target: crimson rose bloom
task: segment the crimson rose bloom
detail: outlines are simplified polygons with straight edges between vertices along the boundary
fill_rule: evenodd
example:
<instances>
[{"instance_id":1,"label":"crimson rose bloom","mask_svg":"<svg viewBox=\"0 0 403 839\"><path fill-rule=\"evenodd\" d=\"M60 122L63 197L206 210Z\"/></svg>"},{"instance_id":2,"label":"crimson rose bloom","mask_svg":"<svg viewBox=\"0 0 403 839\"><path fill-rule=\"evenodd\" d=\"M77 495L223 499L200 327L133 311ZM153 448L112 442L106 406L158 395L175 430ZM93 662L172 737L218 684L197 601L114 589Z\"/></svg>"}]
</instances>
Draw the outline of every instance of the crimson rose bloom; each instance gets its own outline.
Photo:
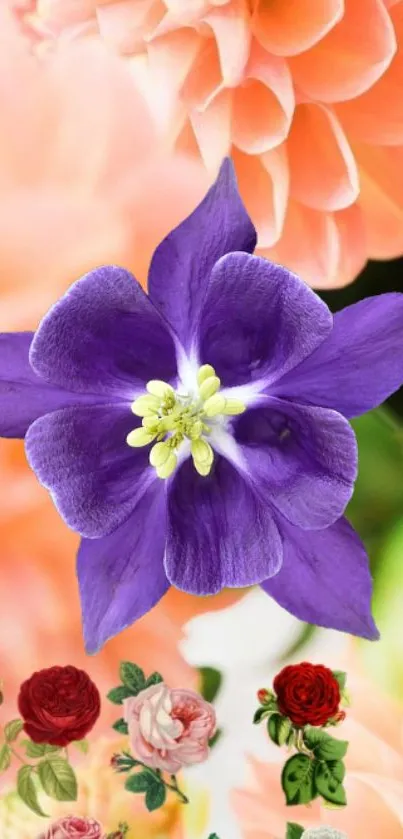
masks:
<instances>
[{"instance_id":1,"label":"crimson rose bloom","mask_svg":"<svg viewBox=\"0 0 403 839\"><path fill-rule=\"evenodd\" d=\"M19 711L24 720L24 730L34 742L65 746L73 741L82 739L93 727L100 713L100 696L97 688L85 672L72 666L55 666L35 673L21 685L18 701Z\"/></svg>"},{"instance_id":2,"label":"crimson rose bloom","mask_svg":"<svg viewBox=\"0 0 403 839\"><path fill-rule=\"evenodd\" d=\"M286 666L275 678L273 684L280 712L291 720L296 726L301 727L308 724L315 726L321 726L337 714L340 701L340 687L331 670L322 665L314 665L307 662L303 662L297 665Z\"/></svg>"}]
</instances>

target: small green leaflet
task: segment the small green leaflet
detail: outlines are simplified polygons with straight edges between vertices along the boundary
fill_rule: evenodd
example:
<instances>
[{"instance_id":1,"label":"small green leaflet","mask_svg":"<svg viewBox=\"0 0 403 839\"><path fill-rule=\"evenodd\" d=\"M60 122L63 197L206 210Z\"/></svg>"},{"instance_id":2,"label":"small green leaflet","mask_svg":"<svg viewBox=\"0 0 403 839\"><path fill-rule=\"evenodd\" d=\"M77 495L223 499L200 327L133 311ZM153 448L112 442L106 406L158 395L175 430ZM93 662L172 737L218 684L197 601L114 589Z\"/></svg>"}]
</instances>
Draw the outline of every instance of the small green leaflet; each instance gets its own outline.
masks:
<instances>
[{"instance_id":1,"label":"small green leaflet","mask_svg":"<svg viewBox=\"0 0 403 839\"><path fill-rule=\"evenodd\" d=\"M286 797L287 805L306 804L313 800L317 795L317 791L314 784L313 773L313 763L309 757L301 754L296 754L287 761L283 768L281 779L282 787Z\"/></svg>"},{"instance_id":2,"label":"small green leaflet","mask_svg":"<svg viewBox=\"0 0 403 839\"><path fill-rule=\"evenodd\" d=\"M161 674L157 672L154 672L146 679L145 686L147 688L153 685L163 682L163 678Z\"/></svg>"},{"instance_id":3,"label":"small green leaflet","mask_svg":"<svg viewBox=\"0 0 403 839\"><path fill-rule=\"evenodd\" d=\"M152 777L150 773L146 771L142 771L131 776L126 780L125 787L127 791L134 793L145 793L148 789L152 781Z\"/></svg>"},{"instance_id":4,"label":"small green leaflet","mask_svg":"<svg viewBox=\"0 0 403 839\"><path fill-rule=\"evenodd\" d=\"M72 742L72 745L84 754L87 754L89 750L89 744L87 740L83 739L81 740Z\"/></svg>"},{"instance_id":5,"label":"small green leaflet","mask_svg":"<svg viewBox=\"0 0 403 839\"><path fill-rule=\"evenodd\" d=\"M212 703L216 698L222 685L222 674L217 669L209 667L200 667L199 671L201 683L199 688L201 694L206 701Z\"/></svg>"},{"instance_id":6,"label":"small green leaflet","mask_svg":"<svg viewBox=\"0 0 403 839\"><path fill-rule=\"evenodd\" d=\"M142 669L135 664L123 661L120 665L120 677L124 687L128 689L131 696L137 696L139 692L145 689L146 685L145 675Z\"/></svg>"},{"instance_id":7,"label":"small green leaflet","mask_svg":"<svg viewBox=\"0 0 403 839\"><path fill-rule=\"evenodd\" d=\"M77 781L73 769L67 761L61 758L54 758L56 759L41 761L38 765L38 771L40 780L45 791L50 797L60 801L75 801L77 798Z\"/></svg>"},{"instance_id":8,"label":"small green leaflet","mask_svg":"<svg viewBox=\"0 0 403 839\"><path fill-rule=\"evenodd\" d=\"M37 758L42 757L46 755L56 753L60 751L60 747L47 744L37 744L30 740L25 739L21 741L21 745L25 745L26 756L33 758Z\"/></svg>"},{"instance_id":9,"label":"small green leaflet","mask_svg":"<svg viewBox=\"0 0 403 839\"><path fill-rule=\"evenodd\" d=\"M344 690L346 685L347 677L347 673L342 671L332 671L334 677L338 683L340 688L340 692L341 694Z\"/></svg>"},{"instance_id":10,"label":"small green leaflet","mask_svg":"<svg viewBox=\"0 0 403 839\"><path fill-rule=\"evenodd\" d=\"M21 767L18 772L17 779L17 791L20 797L27 807L40 816L48 817L46 813L41 808L38 801L36 789L32 777L33 767L27 765Z\"/></svg>"},{"instance_id":11,"label":"small green leaflet","mask_svg":"<svg viewBox=\"0 0 403 839\"><path fill-rule=\"evenodd\" d=\"M113 703L119 705L123 704L123 701L133 695L132 691L125 685L122 685L115 688L111 689L107 695L107 698Z\"/></svg>"},{"instance_id":12,"label":"small green leaflet","mask_svg":"<svg viewBox=\"0 0 403 839\"><path fill-rule=\"evenodd\" d=\"M5 771L9 768L11 761L11 751L8 745L4 744L0 749L0 771Z\"/></svg>"},{"instance_id":13,"label":"small green leaflet","mask_svg":"<svg viewBox=\"0 0 403 839\"><path fill-rule=\"evenodd\" d=\"M146 792L145 799L145 803L147 810L151 812L159 808L164 804L166 797L166 789L164 784L156 779L148 788Z\"/></svg>"},{"instance_id":14,"label":"small green leaflet","mask_svg":"<svg viewBox=\"0 0 403 839\"><path fill-rule=\"evenodd\" d=\"M302 834L303 834L305 829L299 825L295 823L287 823L286 839L301 839Z\"/></svg>"},{"instance_id":15,"label":"small green leaflet","mask_svg":"<svg viewBox=\"0 0 403 839\"><path fill-rule=\"evenodd\" d=\"M112 728L119 733L127 735L128 733L128 726L126 722L123 718L119 718L112 726Z\"/></svg>"},{"instance_id":16,"label":"small green leaflet","mask_svg":"<svg viewBox=\"0 0 403 839\"><path fill-rule=\"evenodd\" d=\"M23 727L23 721L20 719L16 719L11 721L4 726L4 734L7 742L9 743L15 741L18 736L18 734L22 731Z\"/></svg>"},{"instance_id":17,"label":"small green leaflet","mask_svg":"<svg viewBox=\"0 0 403 839\"><path fill-rule=\"evenodd\" d=\"M269 717L267 725L269 736L276 745L282 746L286 743L292 728L292 722L286 717L275 713Z\"/></svg>"}]
</instances>

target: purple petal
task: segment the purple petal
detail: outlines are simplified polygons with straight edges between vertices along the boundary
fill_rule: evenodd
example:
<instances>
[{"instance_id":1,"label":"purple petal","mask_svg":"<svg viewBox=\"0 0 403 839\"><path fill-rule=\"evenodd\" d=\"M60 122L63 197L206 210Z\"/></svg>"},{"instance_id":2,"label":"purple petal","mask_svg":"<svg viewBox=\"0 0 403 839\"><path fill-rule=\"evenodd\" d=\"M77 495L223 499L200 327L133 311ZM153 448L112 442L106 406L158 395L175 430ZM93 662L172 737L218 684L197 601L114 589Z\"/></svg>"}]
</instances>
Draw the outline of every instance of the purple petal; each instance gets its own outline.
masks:
<instances>
[{"instance_id":1,"label":"purple petal","mask_svg":"<svg viewBox=\"0 0 403 839\"><path fill-rule=\"evenodd\" d=\"M320 529L334 523L343 513L352 495L357 472L357 446L354 432L347 420L338 413L326 409L299 405L268 397L264 407L251 408L234 423L234 435L241 445L251 479L257 483L261 492L289 521L305 530Z\"/></svg>"},{"instance_id":2,"label":"purple petal","mask_svg":"<svg viewBox=\"0 0 403 839\"><path fill-rule=\"evenodd\" d=\"M267 385L275 381L309 355L326 337L331 331L332 317L327 307L313 291L297 277L281 266L275 265L264 259L246 254L234 253L225 257L215 266L205 300L200 325L200 361L212 364L225 386L234 386L265 378Z\"/></svg>"},{"instance_id":3,"label":"purple petal","mask_svg":"<svg viewBox=\"0 0 403 839\"><path fill-rule=\"evenodd\" d=\"M399 388L403 381L403 294L391 293L363 300L346 308L334 316L334 328L330 335L313 354L284 378L276 387L276 395L286 396L307 402L333 408L348 417L357 416L378 405Z\"/></svg>"},{"instance_id":4,"label":"purple petal","mask_svg":"<svg viewBox=\"0 0 403 839\"><path fill-rule=\"evenodd\" d=\"M173 342L162 318L133 276L122 268L107 266L93 271L77 281L51 309L42 321L35 335L29 359L36 372L49 382L68 387L77 392L94 392L132 399L149 379L158 378L168 381L176 375L176 360Z\"/></svg>"},{"instance_id":5,"label":"purple petal","mask_svg":"<svg viewBox=\"0 0 403 839\"><path fill-rule=\"evenodd\" d=\"M166 529L166 501L164 483L157 478L139 500L133 513L124 523L111 534L99 540L82 540L77 561L77 572L79 581L83 620L85 645L88 653L97 653L106 641L119 633L144 615L156 604L169 588L163 565Z\"/></svg>"},{"instance_id":6,"label":"purple petal","mask_svg":"<svg viewBox=\"0 0 403 839\"><path fill-rule=\"evenodd\" d=\"M148 286L150 297L177 333L185 349L189 350L213 266L218 259L234 250L252 253L256 245L256 232L240 198L232 163L227 158L222 165L216 181L196 210L165 238L154 253L149 271Z\"/></svg>"},{"instance_id":7,"label":"purple petal","mask_svg":"<svg viewBox=\"0 0 403 839\"><path fill-rule=\"evenodd\" d=\"M0 436L10 438L24 438L28 428L39 416L66 406L89 403L94 402L94 395L79 395L50 385L35 374L29 363L29 351L33 336L32 332L17 333L0 334Z\"/></svg>"},{"instance_id":8,"label":"purple petal","mask_svg":"<svg viewBox=\"0 0 403 839\"><path fill-rule=\"evenodd\" d=\"M284 538L284 561L278 575L262 583L264 590L293 615L304 621L321 626L342 631L372 640L378 639L379 635L371 614L372 583L367 555L360 539L346 519L342 518L330 527L320 531L304 532L284 521L280 528Z\"/></svg>"},{"instance_id":9,"label":"purple petal","mask_svg":"<svg viewBox=\"0 0 403 839\"><path fill-rule=\"evenodd\" d=\"M241 587L255 584L276 573L281 566L282 556L281 540L268 504L262 501L231 464L220 456L216 456L212 471L208 477L201 477L196 471L190 458L185 461L175 474L168 489L168 532L165 559L165 569L170 582L178 588L193 594L204 595L216 593L225 587Z\"/></svg>"},{"instance_id":10,"label":"purple petal","mask_svg":"<svg viewBox=\"0 0 403 839\"><path fill-rule=\"evenodd\" d=\"M147 483L154 478L155 473L148 463L148 448L132 449L126 442L126 435L140 422L133 415L128 407L120 404L63 409L38 419L30 426L26 438L26 451L29 462L41 483L50 491L55 504L61 515L72 529L89 538L99 538L110 533L125 521L134 510L139 496L144 493Z\"/></svg>"}]
</instances>

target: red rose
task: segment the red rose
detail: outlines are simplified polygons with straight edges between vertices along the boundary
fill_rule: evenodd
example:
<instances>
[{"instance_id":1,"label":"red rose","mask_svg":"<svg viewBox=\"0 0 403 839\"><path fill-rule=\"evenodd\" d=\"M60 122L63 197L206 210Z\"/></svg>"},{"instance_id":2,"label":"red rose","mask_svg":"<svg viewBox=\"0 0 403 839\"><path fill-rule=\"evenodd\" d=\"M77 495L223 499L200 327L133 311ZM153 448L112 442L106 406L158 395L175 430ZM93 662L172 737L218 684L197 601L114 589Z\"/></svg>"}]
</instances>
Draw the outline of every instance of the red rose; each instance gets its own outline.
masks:
<instances>
[{"instance_id":1,"label":"red rose","mask_svg":"<svg viewBox=\"0 0 403 839\"><path fill-rule=\"evenodd\" d=\"M280 712L291 720L296 726L301 727L308 724L315 726L321 726L337 714L340 701L340 687L331 670L324 666L302 662L302 663L285 667L275 678L273 684Z\"/></svg>"},{"instance_id":2,"label":"red rose","mask_svg":"<svg viewBox=\"0 0 403 839\"><path fill-rule=\"evenodd\" d=\"M100 696L97 688L85 672L72 666L55 666L35 673L21 685L18 701L19 711L24 720L24 730L34 742L65 746L73 741L82 739L92 728L100 713Z\"/></svg>"}]
</instances>

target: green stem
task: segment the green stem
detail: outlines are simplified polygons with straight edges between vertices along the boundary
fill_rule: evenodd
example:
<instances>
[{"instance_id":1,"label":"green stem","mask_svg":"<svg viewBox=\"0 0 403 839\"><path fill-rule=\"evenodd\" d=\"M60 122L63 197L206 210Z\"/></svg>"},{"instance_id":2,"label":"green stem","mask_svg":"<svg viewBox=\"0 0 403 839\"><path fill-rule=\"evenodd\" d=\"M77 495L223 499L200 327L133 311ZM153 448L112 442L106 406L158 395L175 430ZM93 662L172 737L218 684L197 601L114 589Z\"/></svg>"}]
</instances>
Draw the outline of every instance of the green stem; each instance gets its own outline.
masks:
<instances>
[{"instance_id":1,"label":"green stem","mask_svg":"<svg viewBox=\"0 0 403 839\"><path fill-rule=\"evenodd\" d=\"M12 754L24 765L30 765L32 764L27 764L27 762L21 757L10 743L7 743L8 746Z\"/></svg>"},{"instance_id":2,"label":"green stem","mask_svg":"<svg viewBox=\"0 0 403 839\"><path fill-rule=\"evenodd\" d=\"M174 783L170 784L164 781L166 787L171 790L175 792L183 804L189 804L189 800L185 794L178 788L176 776L171 774L171 781Z\"/></svg>"}]
</instances>

